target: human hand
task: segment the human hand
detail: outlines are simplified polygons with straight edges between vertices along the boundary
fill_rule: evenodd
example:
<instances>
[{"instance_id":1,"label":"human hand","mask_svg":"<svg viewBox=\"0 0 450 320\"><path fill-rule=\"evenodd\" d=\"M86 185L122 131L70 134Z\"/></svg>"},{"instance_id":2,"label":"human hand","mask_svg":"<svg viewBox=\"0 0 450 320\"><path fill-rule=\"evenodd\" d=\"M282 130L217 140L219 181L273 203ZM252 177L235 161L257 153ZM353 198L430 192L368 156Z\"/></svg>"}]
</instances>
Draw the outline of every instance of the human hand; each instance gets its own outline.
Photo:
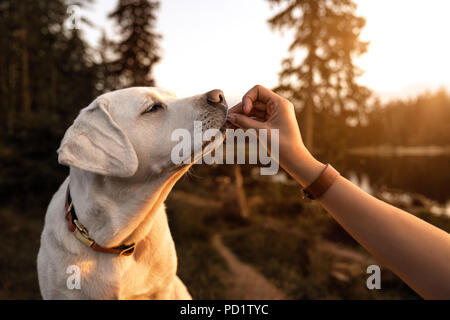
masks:
<instances>
[{"instance_id":1,"label":"human hand","mask_svg":"<svg viewBox=\"0 0 450 320\"><path fill-rule=\"evenodd\" d=\"M311 179L317 175L317 169L324 167L318 161L314 159L306 148L303 142L296 118L293 104L288 100L278 95L272 91L262 86L258 85L251 89L243 96L242 101L230 109L228 112L227 120L235 127L239 127L243 129L267 129L270 143L273 143L270 138L272 129L279 129L279 162L289 173L301 183L305 184L309 183Z\"/></svg>"}]
</instances>

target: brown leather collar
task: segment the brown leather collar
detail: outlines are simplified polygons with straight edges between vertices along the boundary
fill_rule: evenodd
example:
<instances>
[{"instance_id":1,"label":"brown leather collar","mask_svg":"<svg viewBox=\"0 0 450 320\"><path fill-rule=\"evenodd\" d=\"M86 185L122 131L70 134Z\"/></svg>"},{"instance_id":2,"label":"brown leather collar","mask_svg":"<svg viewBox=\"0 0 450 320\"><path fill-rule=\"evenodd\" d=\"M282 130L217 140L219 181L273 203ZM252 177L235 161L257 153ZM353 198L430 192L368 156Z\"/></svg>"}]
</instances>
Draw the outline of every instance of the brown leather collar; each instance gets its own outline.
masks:
<instances>
[{"instance_id":1,"label":"brown leather collar","mask_svg":"<svg viewBox=\"0 0 450 320\"><path fill-rule=\"evenodd\" d=\"M67 187L65 205L66 214L66 218L68 221L68 227L69 231L73 233L75 237L79 240L85 245L89 247L93 250L98 252L116 254L125 256L129 256L133 254L135 250L135 243L128 245L121 245L116 247L110 248L105 248L97 244L89 235L88 231L79 221L74 208L70 193L69 184Z\"/></svg>"}]
</instances>

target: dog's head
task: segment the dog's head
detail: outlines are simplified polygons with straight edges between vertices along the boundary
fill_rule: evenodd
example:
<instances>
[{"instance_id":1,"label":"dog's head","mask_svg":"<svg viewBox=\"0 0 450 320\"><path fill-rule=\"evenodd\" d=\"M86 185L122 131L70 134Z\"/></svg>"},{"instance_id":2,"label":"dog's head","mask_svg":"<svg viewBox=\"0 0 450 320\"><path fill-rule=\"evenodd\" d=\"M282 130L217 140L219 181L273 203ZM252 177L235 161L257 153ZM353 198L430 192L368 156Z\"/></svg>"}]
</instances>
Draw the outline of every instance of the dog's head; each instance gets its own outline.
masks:
<instances>
[{"instance_id":1,"label":"dog's head","mask_svg":"<svg viewBox=\"0 0 450 320\"><path fill-rule=\"evenodd\" d=\"M177 141L173 141L172 134L175 130L180 129L187 131L194 137L194 124L197 120L203 123L203 131L210 129L218 129L223 133L225 126L227 108L223 93L219 90L214 90L207 93L187 98L177 99L175 95L162 89L146 87L135 87L107 93L99 97L81 111L71 127L67 131L58 150L58 159L59 163L106 176L123 177L130 177L138 174L147 175L178 167L171 160L172 149L177 145ZM207 148L208 144L204 144L200 141L195 141L200 147ZM214 145L218 145L220 139L215 139ZM192 150L199 148L193 144ZM213 149L210 144L209 151Z\"/></svg>"}]
</instances>

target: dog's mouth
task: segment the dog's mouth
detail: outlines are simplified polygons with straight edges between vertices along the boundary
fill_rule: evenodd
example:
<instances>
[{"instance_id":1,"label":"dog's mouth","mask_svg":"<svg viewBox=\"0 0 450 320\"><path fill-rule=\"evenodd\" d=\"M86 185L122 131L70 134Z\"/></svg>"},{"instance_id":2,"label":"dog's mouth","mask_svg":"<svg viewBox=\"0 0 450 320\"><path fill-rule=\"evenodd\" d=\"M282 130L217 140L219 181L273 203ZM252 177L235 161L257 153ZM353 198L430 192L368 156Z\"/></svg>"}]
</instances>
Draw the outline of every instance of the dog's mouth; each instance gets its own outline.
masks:
<instances>
[{"instance_id":1,"label":"dog's mouth","mask_svg":"<svg viewBox=\"0 0 450 320\"><path fill-rule=\"evenodd\" d=\"M225 134L225 132L227 128L227 112L226 110L224 121L223 119L223 124L220 126L219 131L223 134Z\"/></svg>"},{"instance_id":2,"label":"dog's mouth","mask_svg":"<svg viewBox=\"0 0 450 320\"><path fill-rule=\"evenodd\" d=\"M220 144L224 139L225 135L226 125L218 129L220 133L220 137L215 136L214 138L209 141L203 141L202 146L202 154L205 154L213 150L214 148L210 149L212 150L207 150L208 147L214 144ZM216 141L219 140L220 140L220 142ZM215 145L214 147L216 147Z\"/></svg>"},{"instance_id":3,"label":"dog's mouth","mask_svg":"<svg viewBox=\"0 0 450 320\"><path fill-rule=\"evenodd\" d=\"M227 128L227 123L226 123L228 107L224 104L219 104L216 108L213 113L209 113L204 117L202 117L203 122L202 129L204 134L208 130L213 129L217 130L216 134L208 140L202 141L201 150L201 157L211 152L217 148L223 141L225 137L225 132ZM196 163L199 157L193 150L192 155Z\"/></svg>"},{"instance_id":4,"label":"dog's mouth","mask_svg":"<svg viewBox=\"0 0 450 320\"><path fill-rule=\"evenodd\" d=\"M225 132L227 128L227 124L226 120L227 110L224 110L224 112L223 119L216 125L205 129L205 130L212 129L216 129L221 134L215 136L211 139L207 141L203 141L202 144L202 153L203 155L208 153L215 149L216 147L222 143L225 137Z\"/></svg>"},{"instance_id":5,"label":"dog's mouth","mask_svg":"<svg viewBox=\"0 0 450 320\"><path fill-rule=\"evenodd\" d=\"M216 113L207 115L196 121L202 121L202 129L203 135L208 129L213 129L217 130L215 135L211 137L211 139L202 141L201 146L198 151L192 146L190 157L190 163L182 163L171 167L171 171L177 171L189 166L198 161L208 154L219 148L225 138L225 134L227 127L227 123L226 119L228 109L224 104L222 111L218 114Z\"/></svg>"}]
</instances>

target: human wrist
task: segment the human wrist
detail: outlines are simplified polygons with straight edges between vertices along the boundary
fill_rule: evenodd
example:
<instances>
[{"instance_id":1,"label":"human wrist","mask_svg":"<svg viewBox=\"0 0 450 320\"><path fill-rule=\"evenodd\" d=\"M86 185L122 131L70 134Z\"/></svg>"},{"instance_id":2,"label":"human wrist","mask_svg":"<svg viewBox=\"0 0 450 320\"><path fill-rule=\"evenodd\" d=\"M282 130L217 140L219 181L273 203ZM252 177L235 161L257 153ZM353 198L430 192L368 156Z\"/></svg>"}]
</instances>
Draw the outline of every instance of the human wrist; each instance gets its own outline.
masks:
<instances>
[{"instance_id":1,"label":"human wrist","mask_svg":"<svg viewBox=\"0 0 450 320\"><path fill-rule=\"evenodd\" d=\"M292 149L281 163L281 166L300 184L304 187L308 186L310 184L318 177L325 167L325 165L313 157L309 151L303 146L299 146L293 149Z\"/></svg>"}]
</instances>

